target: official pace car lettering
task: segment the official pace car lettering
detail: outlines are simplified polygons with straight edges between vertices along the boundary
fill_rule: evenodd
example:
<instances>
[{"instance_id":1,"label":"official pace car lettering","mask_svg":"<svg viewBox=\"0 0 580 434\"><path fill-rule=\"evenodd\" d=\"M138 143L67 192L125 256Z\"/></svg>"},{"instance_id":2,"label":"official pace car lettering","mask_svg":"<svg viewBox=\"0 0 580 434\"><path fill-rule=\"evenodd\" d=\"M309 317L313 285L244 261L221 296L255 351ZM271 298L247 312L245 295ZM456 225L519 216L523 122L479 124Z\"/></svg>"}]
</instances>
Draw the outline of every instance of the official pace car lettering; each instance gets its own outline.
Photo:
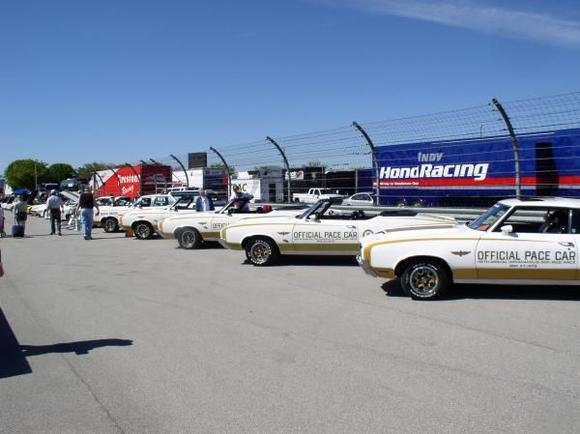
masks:
<instances>
[{"instance_id":1,"label":"official pace car lettering","mask_svg":"<svg viewBox=\"0 0 580 434\"><path fill-rule=\"evenodd\" d=\"M293 237L294 241L309 241L322 242L345 241L358 241L358 235L356 231L318 231L314 232L308 231L293 231Z\"/></svg>"},{"instance_id":2,"label":"official pace car lettering","mask_svg":"<svg viewBox=\"0 0 580 434\"><path fill-rule=\"evenodd\" d=\"M212 229L217 230L219 230L229 225L228 224L227 222L222 222L220 223L212 223Z\"/></svg>"},{"instance_id":3,"label":"official pace car lettering","mask_svg":"<svg viewBox=\"0 0 580 434\"><path fill-rule=\"evenodd\" d=\"M500 250L482 250L477 252L477 262L480 264L506 264L517 266L530 266L544 264L576 264L576 252L572 250L549 251L547 250L516 251Z\"/></svg>"}]
</instances>

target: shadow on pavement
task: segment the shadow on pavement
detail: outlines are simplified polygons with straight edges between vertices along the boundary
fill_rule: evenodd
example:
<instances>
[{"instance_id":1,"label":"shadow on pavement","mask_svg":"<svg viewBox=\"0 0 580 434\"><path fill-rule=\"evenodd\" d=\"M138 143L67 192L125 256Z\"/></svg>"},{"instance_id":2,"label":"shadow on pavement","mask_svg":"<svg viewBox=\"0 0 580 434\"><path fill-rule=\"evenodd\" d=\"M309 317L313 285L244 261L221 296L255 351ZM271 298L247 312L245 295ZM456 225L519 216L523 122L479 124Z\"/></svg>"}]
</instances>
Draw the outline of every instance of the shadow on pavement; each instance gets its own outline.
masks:
<instances>
[{"instance_id":1,"label":"shadow on pavement","mask_svg":"<svg viewBox=\"0 0 580 434\"><path fill-rule=\"evenodd\" d=\"M354 256L353 257L347 256L310 256L302 255L298 256L288 255L280 256L279 262L271 266L273 267L284 266L311 266L315 267L320 266L359 266ZM252 265L250 261L245 260L242 265Z\"/></svg>"},{"instance_id":2,"label":"shadow on pavement","mask_svg":"<svg viewBox=\"0 0 580 434\"><path fill-rule=\"evenodd\" d=\"M458 284L450 288L445 295L438 299L439 301L469 299L506 299L519 300L551 300L574 301L580 301L580 289L576 286L553 286L499 285L488 285ZM397 297L402 296L406 297L401 287L398 279L383 284L382 288L385 292L387 296Z\"/></svg>"},{"instance_id":3,"label":"shadow on pavement","mask_svg":"<svg viewBox=\"0 0 580 434\"><path fill-rule=\"evenodd\" d=\"M1 308L0 311L0 379L33 373L26 357L45 354L66 353L74 353L78 355L87 354L92 350L103 347L114 346L128 346L133 344L133 340L119 339L103 339L82 341L66 343L60 343L48 345L20 345L15 336Z\"/></svg>"}]
</instances>

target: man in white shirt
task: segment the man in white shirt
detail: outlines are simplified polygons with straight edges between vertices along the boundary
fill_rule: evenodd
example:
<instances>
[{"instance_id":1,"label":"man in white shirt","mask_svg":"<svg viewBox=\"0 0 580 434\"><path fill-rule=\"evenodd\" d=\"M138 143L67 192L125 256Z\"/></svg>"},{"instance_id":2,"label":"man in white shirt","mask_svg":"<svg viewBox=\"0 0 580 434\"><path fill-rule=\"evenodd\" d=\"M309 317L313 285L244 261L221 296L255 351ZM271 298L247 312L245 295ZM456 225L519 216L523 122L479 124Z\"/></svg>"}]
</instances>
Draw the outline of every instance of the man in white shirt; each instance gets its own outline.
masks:
<instances>
[{"instance_id":1,"label":"man in white shirt","mask_svg":"<svg viewBox=\"0 0 580 434\"><path fill-rule=\"evenodd\" d=\"M58 230L58 235L61 236L61 211L64 212L64 205L61 199L58 195L56 190L52 190L50 195L46 203L48 212L50 213L51 235L55 235L55 225Z\"/></svg>"}]
</instances>

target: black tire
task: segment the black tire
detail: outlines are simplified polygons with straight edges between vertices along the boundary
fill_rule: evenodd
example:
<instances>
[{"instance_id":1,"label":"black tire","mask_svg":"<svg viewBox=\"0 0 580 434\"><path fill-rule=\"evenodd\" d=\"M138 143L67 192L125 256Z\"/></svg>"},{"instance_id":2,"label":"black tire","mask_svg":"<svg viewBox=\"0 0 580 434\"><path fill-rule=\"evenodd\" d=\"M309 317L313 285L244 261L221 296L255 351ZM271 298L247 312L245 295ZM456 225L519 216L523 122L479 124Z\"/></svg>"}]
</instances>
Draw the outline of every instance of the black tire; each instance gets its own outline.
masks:
<instances>
[{"instance_id":1,"label":"black tire","mask_svg":"<svg viewBox=\"0 0 580 434\"><path fill-rule=\"evenodd\" d=\"M187 249L197 249L201 247L203 240L200 234L196 229L192 228L186 228L179 231L177 235L177 239L180 247Z\"/></svg>"},{"instance_id":2,"label":"black tire","mask_svg":"<svg viewBox=\"0 0 580 434\"><path fill-rule=\"evenodd\" d=\"M280 254L279 250L276 244L270 239L262 237L250 239L245 245L246 257L254 266L268 266L274 264L279 260Z\"/></svg>"},{"instance_id":3,"label":"black tire","mask_svg":"<svg viewBox=\"0 0 580 434\"><path fill-rule=\"evenodd\" d=\"M154 230L151 224L147 222L139 222L134 225L133 226L133 231L136 238L139 239L144 240L149 239L153 236L154 232Z\"/></svg>"},{"instance_id":4,"label":"black tire","mask_svg":"<svg viewBox=\"0 0 580 434\"><path fill-rule=\"evenodd\" d=\"M407 295L416 300L430 300L438 297L450 286L451 280L447 271L441 264L432 260L427 259L423 260L418 260L411 263L406 267L401 277L401 286L403 290Z\"/></svg>"},{"instance_id":5,"label":"black tire","mask_svg":"<svg viewBox=\"0 0 580 434\"><path fill-rule=\"evenodd\" d=\"M101 223L102 226L105 232L109 233L113 233L117 231L119 228L118 221L114 218L105 218Z\"/></svg>"}]
</instances>

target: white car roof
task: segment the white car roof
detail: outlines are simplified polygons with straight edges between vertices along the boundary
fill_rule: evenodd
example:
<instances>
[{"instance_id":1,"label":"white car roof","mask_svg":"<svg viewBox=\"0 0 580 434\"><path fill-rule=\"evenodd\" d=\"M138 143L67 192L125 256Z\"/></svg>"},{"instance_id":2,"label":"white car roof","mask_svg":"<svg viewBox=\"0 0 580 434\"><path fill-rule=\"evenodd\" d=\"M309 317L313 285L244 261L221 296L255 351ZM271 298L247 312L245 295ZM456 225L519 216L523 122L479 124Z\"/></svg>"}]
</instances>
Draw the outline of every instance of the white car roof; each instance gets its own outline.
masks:
<instances>
[{"instance_id":1,"label":"white car roof","mask_svg":"<svg viewBox=\"0 0 580 434\"><path fill-rule=\"evenodd\" d=\"M529 207L559 207L580 208L580 199L567 198L559 197L548 197L544 198L515 199L506 199L498 202L510 206L514 206L519 205Z\"/></svg>"}]
</instances>

